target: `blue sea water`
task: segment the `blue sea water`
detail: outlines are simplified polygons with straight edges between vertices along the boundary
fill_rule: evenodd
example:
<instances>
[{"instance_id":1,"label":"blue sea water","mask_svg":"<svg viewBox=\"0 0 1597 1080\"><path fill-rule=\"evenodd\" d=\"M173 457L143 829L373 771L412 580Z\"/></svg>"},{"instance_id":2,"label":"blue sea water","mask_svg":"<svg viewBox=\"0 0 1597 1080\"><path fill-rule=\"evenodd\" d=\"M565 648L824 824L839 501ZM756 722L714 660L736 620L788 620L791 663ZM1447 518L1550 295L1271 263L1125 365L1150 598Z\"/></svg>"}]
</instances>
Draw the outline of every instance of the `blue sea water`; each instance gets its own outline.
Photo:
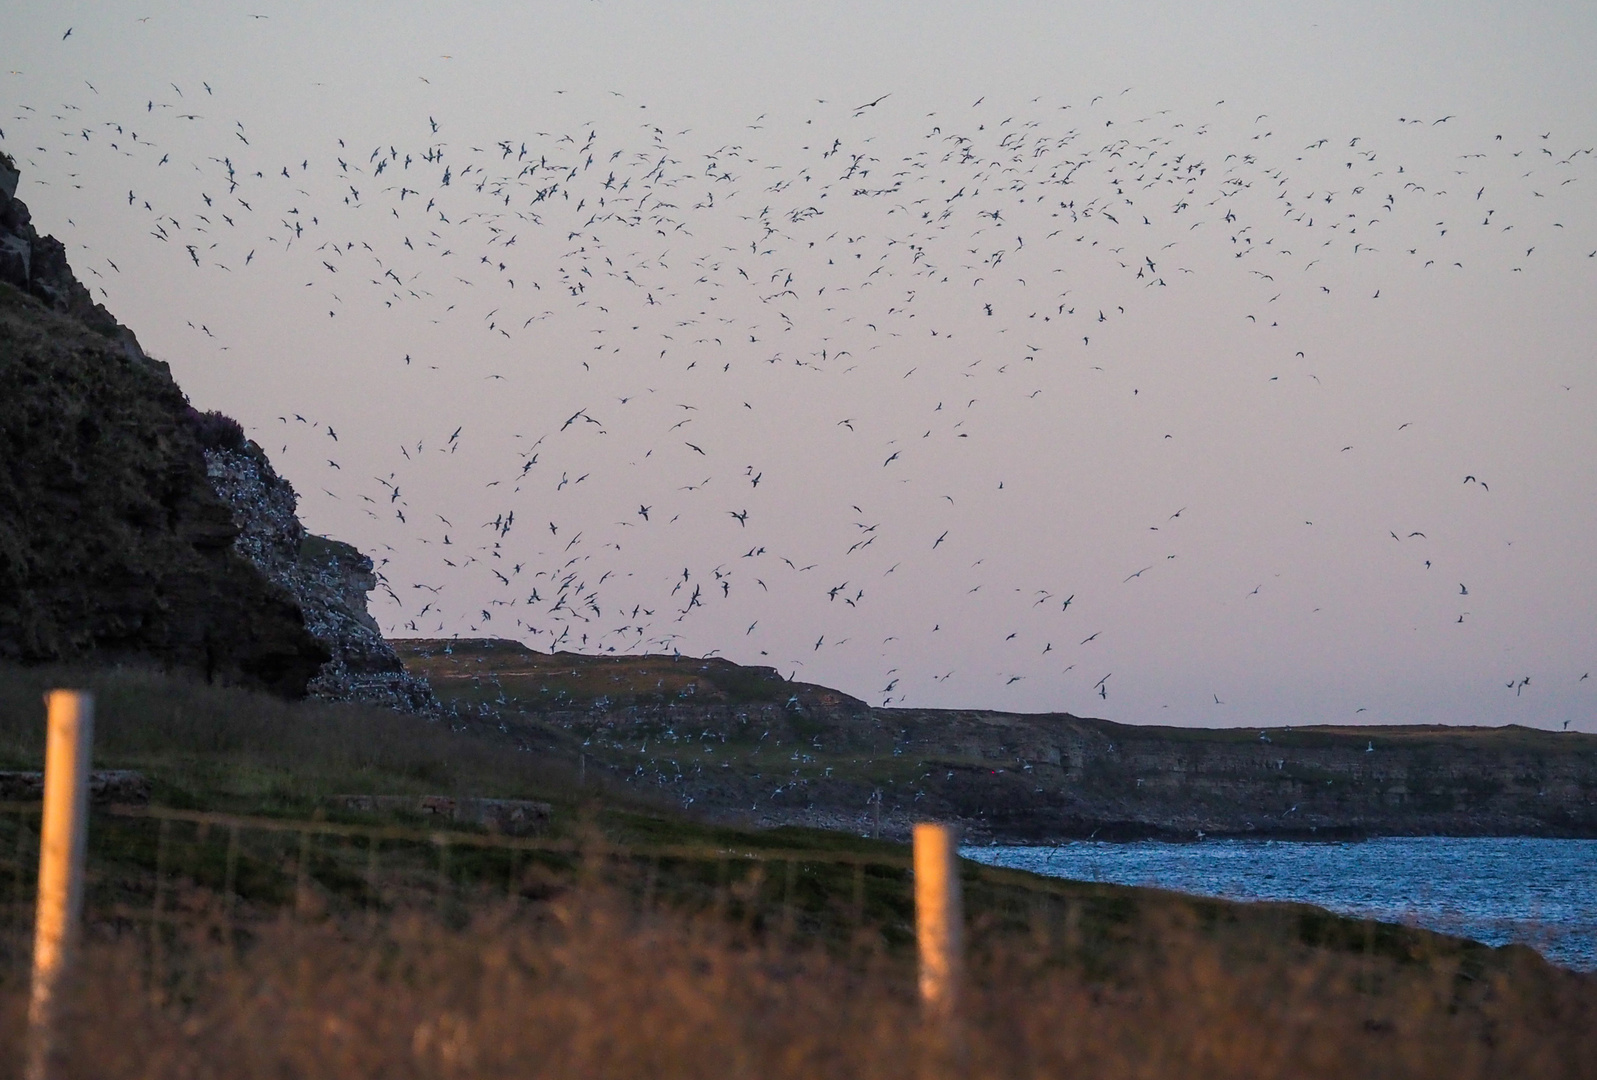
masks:
<instances>
[{"instance_id":1,"label":"blue sea water","mask_svg":"<svg viewBox=\"0 0 1597 1080\"><path fill-rule=\"evenodd\" d=\"M1071 879L1149 886L1229 899L1308 902L1345 915L1403 922L1496 945L1518 942L1535 947L1553 962L1578 970L1597 971L1597 840L1500 838L1395 837L1352 842L1308 842L1223 839L1190 843L1082 841L1055 846L990 846L965 848L963 855L981 862Z\"/></svg>"}]
</instances>

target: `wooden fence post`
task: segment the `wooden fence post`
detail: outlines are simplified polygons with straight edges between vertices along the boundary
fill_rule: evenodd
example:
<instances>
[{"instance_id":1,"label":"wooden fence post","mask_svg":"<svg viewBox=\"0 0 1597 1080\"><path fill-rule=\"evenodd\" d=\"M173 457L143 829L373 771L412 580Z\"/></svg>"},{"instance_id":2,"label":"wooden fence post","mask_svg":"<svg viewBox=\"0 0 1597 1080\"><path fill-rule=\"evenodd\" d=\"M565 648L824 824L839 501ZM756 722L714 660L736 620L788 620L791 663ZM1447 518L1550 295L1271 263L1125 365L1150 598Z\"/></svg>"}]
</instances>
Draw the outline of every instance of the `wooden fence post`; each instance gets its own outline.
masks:
<instances>
[{"instance_id":1,"label":"wooden fence post","mask_svg":"<svg viewBox=\"0 0 1597 1080\"><path fill-rule=\"evenodd\" d=\"M913 831L913 852L916 922L919 963L919 988L923 1011L929 1019L950 1019L956 1008L962 964L963 917L958 866L958 842L952 827L928 823L917 823Z\"/></svg>"},{"instance_id":2,"label":"wooden fence post","mask_svg":"<svg viewBox=\"0 0 1597 1080\"><path fill-rule=\"evenodd\" d=\"M34 946L25 1080L47 1080L54 1043L59 990L73 951L82 902L84 856L88 802L89 761L93 727L93 696L87 693L55 689L46 694L47 733Z\"/></svg>"}]
</instances>

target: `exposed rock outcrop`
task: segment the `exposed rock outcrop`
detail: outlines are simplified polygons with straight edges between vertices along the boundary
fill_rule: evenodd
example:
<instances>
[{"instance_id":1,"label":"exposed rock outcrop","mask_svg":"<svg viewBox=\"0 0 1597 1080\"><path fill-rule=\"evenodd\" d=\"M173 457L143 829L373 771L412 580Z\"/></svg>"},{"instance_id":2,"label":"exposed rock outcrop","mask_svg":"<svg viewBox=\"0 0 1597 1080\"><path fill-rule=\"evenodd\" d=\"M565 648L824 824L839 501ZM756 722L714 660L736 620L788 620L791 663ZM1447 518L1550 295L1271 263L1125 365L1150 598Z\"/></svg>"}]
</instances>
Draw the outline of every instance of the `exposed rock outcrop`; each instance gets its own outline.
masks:
<instances>
[{"instance_id":1,"label":"exposed rock outcrop","mask_svg":"<svg viewBox=\"0 0 1597 1080\"><path fill-rule=\"evenodd\" d=\"M411 711L428 710L438 705L426 680L409 675L367 609L367 594L379 584L371 560L350 545L308 533L296 516L297 496L290 484L276 474L261 448L251 443L205 450L207 473L215 492L229 505L239 530L233 547L269 580L294 595L303 613L306 627L332 655L309 685L310 695L329 700L366 702Z\"/></svg>"},{"instance_id":2,"label":"exposed rock outcrop","mask_svg":"<svg viewBox=\"0 0 1597 1080\"><path fill-rule=\"evenodd\" d=\"M89 774L89 796L92 803L99 805L122 804L146 805L150 800L153 785L145 774L132 770L94 770ZM44 773L33 771L0 771L0 800L11 802L27 802L42 801L44 793Z\"/></svg>"}]
</instances>

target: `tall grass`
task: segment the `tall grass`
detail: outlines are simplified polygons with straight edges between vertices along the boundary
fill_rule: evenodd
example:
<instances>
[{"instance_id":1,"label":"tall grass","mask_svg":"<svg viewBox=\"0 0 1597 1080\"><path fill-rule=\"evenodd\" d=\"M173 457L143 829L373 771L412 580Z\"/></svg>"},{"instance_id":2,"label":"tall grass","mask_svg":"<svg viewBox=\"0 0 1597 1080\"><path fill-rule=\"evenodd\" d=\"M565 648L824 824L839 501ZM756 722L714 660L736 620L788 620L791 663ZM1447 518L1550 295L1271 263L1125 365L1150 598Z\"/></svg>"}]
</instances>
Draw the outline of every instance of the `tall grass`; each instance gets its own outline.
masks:
<instances>
[{"instance_id":1,"label":"tall grass","mask_svg":"<svg viewBox=\"0 0 1597 1080\"><path fill-rule=\"evenodd\" d=\"M1174 922L1136 968L1096 982L1077 968L1052 962L1049 944L1012 939L975 958L957 1026L929 1031L920 1024L908 963L884 951L854 960L749 934L726 921L639 910L600 887L586 887L531 907L488 909L459 932L418 914L385 921L280 922L262 929L242 951L203 919L190 924L180 957L154 979L143 935L103 931L88 943L72 994L60 1075L105 1078L574 1078L792 1078L1093 1077L1099 1080L1404 1077L1587 1077L1597 1048L1597 983L1575 974L1525 981L1511 965L1474 978L1454 964L1417 965L1304 950L1289 963L1265 962ZM15 1048L25 999L19 979L0 985L0 1035ZM1068 926L1039 927L1037 935L1069 934ZM5 1053L0 1069L15 1068L15 1053Z\"/></svg>"},{"instance_id":2,"label":"tall grass","mask_svg":"<svg viewBox=\"0 0 1597 1080\"><path fill-rule=\"evenodd\" d=\"M208 685L198 679L139 668L20 667L0 663L0 768L41 768L43 753L43 691L56 685L88 690L96 695L95 767L142 768L154 778L158 803L258 811L307 809L317 800L336 793L453 794L513 797L575 795L576 773L563 756L537 752L484 723L409 715L375 707L313 702L287 702L266 694Z\"/></svg>"}]
</instances>

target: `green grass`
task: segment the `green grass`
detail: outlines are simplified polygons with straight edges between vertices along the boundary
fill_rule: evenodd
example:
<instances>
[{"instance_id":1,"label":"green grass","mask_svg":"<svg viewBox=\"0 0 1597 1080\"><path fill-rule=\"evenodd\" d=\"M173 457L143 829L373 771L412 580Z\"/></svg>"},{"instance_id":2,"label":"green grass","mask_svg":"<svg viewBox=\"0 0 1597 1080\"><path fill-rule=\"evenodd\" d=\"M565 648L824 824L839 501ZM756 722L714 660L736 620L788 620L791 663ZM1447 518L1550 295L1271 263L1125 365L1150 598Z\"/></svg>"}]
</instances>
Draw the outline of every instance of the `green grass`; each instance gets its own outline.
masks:
<instances>
[{"instance_id":1,"label":"green grass","mask_svg":"<svg viewBox=\"0 0 1597 1080\"><path fill-rule=\"evenodd\" d=\"M730 704L773 703L787 700L795 688L770 668L746 667L721 659L657 655L611 656L533 652L518 643L499 639L400 639L394 643L411 673L426 677L453 699L474 703L511 699L528 708L588 708L598 703L611 707L688 702L698 704Z\"/></svg>"}]
</instances>

